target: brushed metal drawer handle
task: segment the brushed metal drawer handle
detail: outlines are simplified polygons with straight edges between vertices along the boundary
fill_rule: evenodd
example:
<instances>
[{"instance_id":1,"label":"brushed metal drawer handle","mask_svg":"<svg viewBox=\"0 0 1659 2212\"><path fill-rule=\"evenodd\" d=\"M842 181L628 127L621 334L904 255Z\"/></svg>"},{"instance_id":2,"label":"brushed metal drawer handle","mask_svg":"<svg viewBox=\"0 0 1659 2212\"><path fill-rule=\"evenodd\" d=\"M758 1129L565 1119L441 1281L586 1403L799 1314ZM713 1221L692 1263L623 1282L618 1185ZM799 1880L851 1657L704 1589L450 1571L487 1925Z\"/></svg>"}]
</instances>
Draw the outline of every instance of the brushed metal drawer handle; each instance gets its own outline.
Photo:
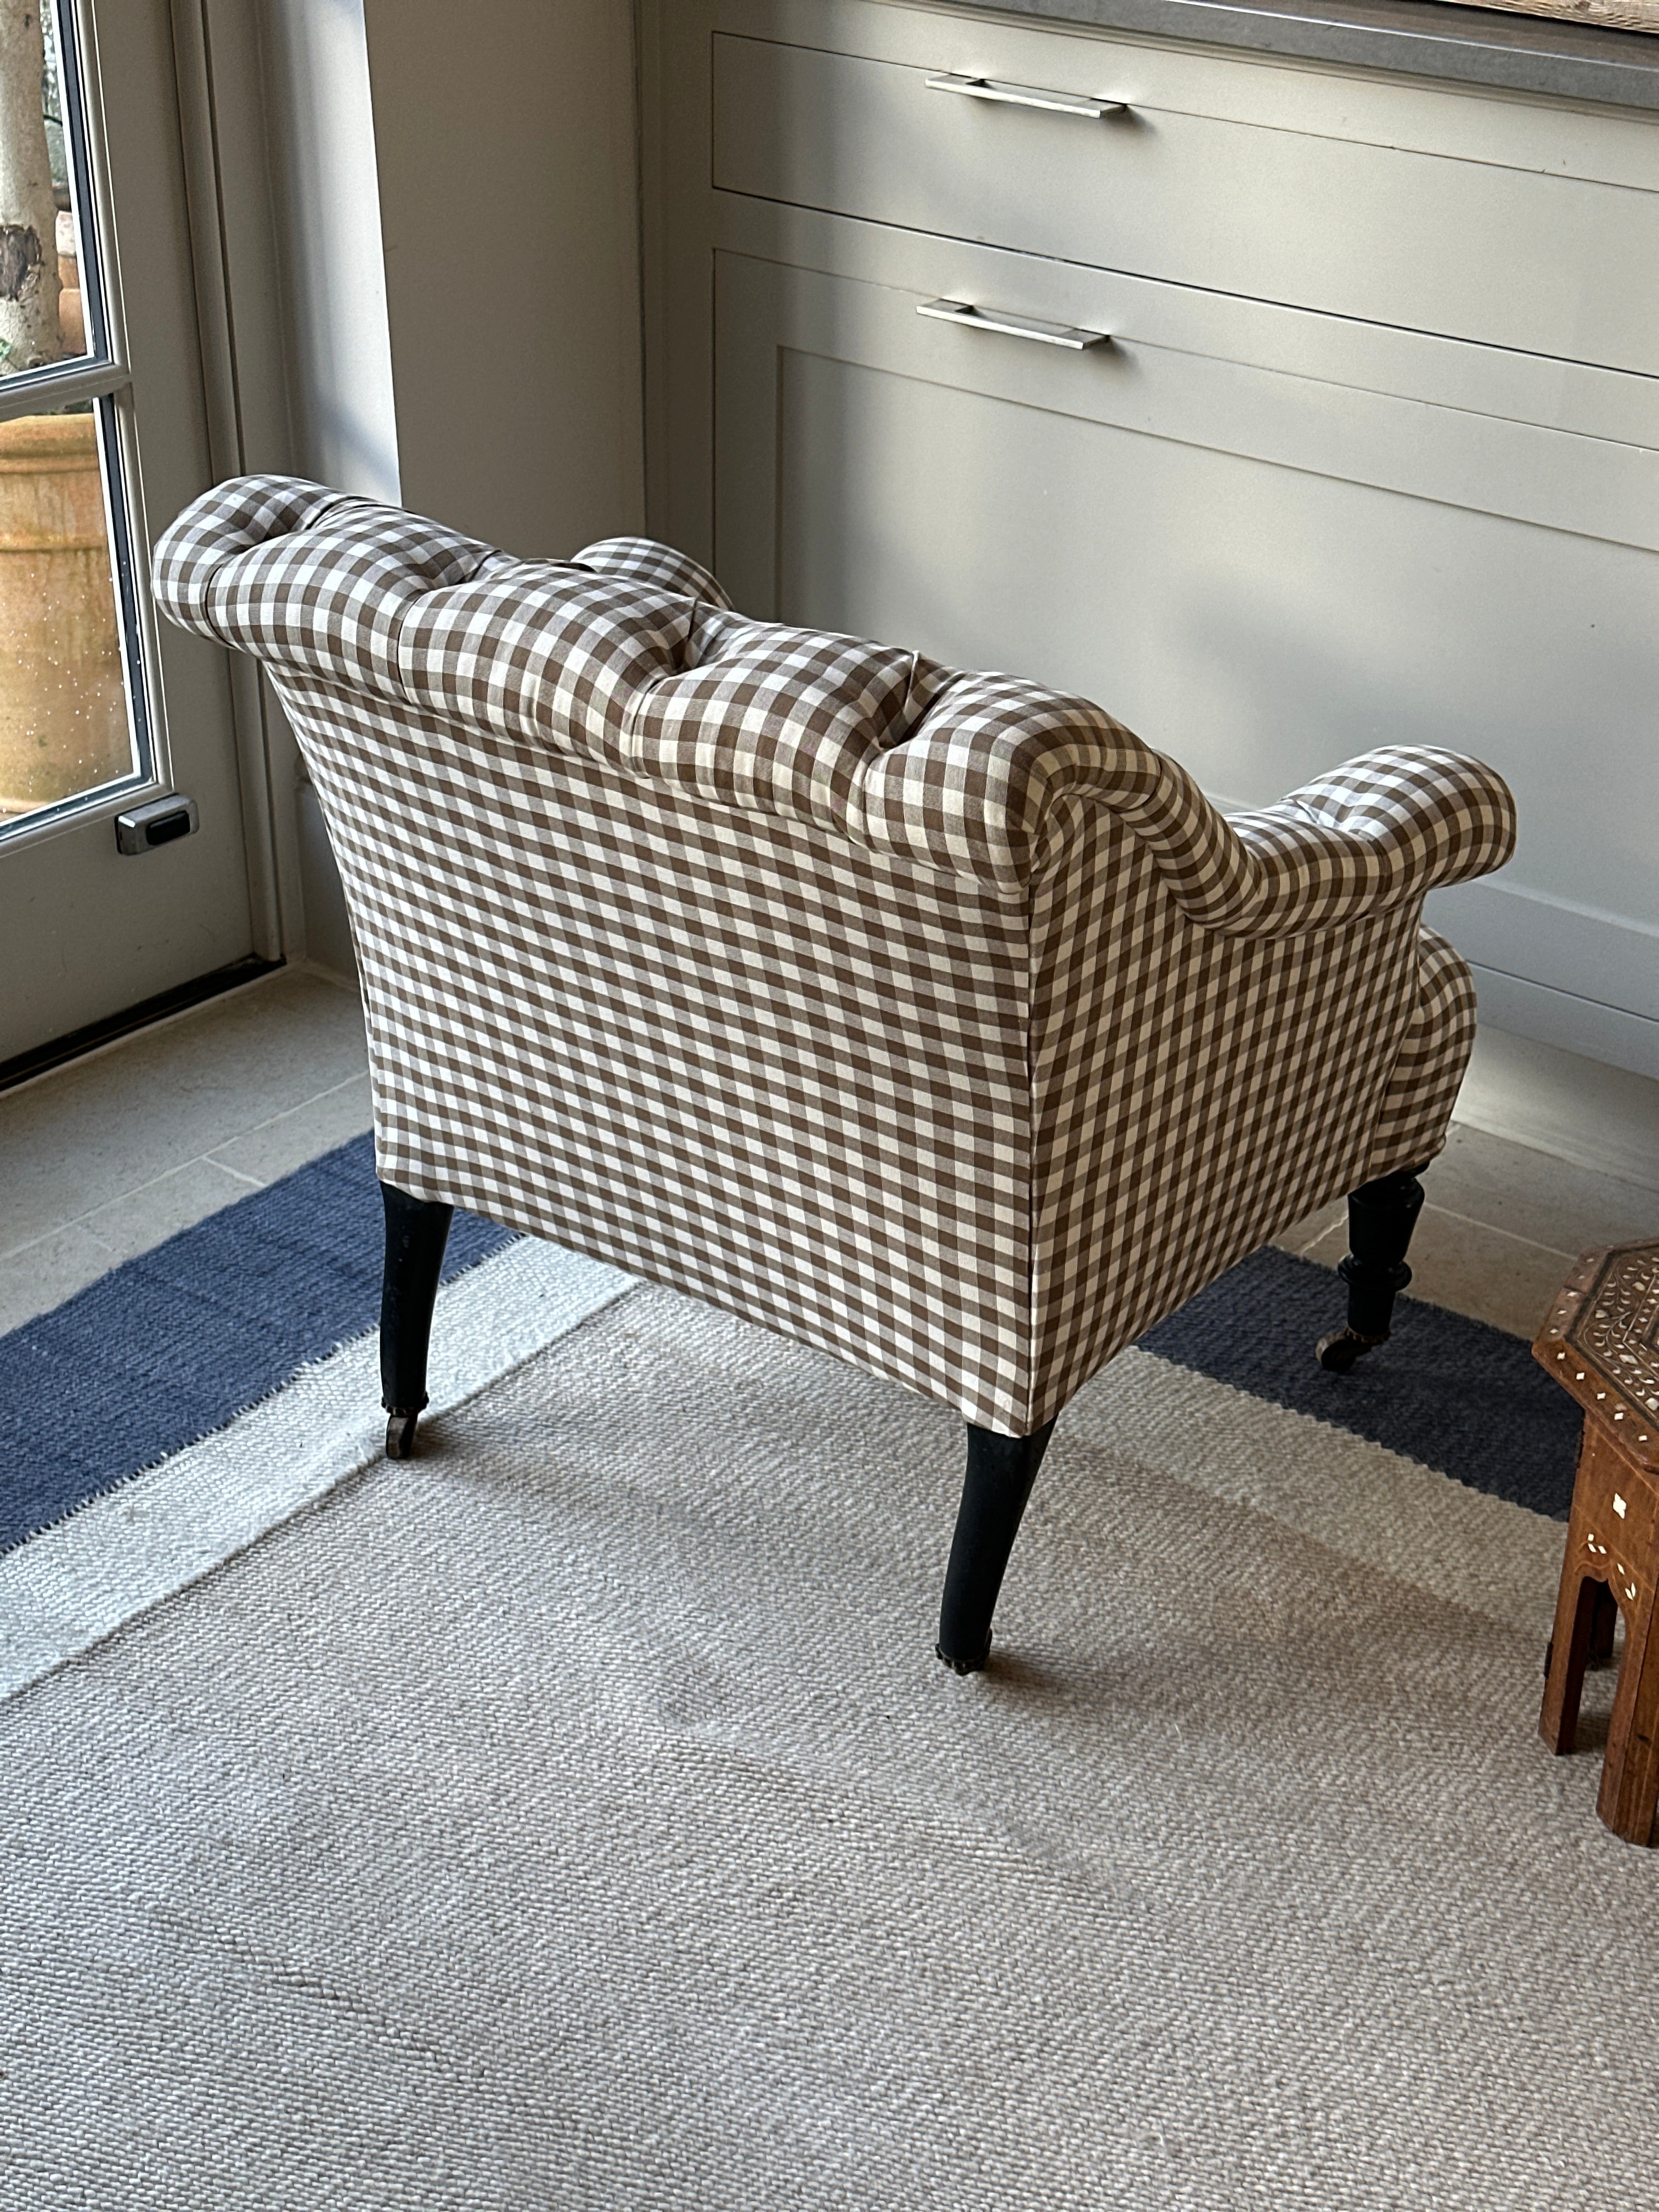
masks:
<instances>
[{"instance_id":1,"label":"brushed metal drawer handle","mask_svg":"<svg viewBox=\"0 0 1659 2212\"><path fill-rule=\"evenodd\" d=\"M1041 109L1095 119L1125 111L1125 103L954 73L931 74L925 81L926 88L951 93L994 102Z\"/></svg>"},{"instance_id":2,"label":"brushed metal drawer handle","mask_svg":"<svg viewBox=\"0 0 1659 2212\"><path fill-rule=\"evenodd\" d=\"M917 304L916 312L921 316L961 325L1000 333L1079 352L1110 341L1110 333L975 307L957 301L938 299Z\"/></svg>"}]
</instances>

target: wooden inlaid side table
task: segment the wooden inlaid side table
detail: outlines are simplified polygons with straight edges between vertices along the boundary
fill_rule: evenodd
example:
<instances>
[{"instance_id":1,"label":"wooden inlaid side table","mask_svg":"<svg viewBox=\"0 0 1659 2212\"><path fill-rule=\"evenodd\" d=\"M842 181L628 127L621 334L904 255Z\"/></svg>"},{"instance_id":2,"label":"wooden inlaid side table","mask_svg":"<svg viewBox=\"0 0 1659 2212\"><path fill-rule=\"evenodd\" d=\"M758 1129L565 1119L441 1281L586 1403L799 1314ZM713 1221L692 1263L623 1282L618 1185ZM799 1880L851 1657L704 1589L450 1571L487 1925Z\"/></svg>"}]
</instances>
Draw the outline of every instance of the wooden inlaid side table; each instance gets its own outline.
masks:
<instances>
[{"instance_id":1,"label":"wooden inlaid side table","mask_svg":"<svg viewBox=\"0 0 1659 2212\"><path fill-rule=\"evenodd\" d=\"M1598 1800L1599 1817L1620 1837L1644 1845L1651 1842L1659 1785L1659 1638L1655 1635L1656 1589L1659 1588L1659 1240L1588 1252L1566 1280L1534 1346L1534 1355L1584 1408L1584 1424L1540 1723L1540 1735L1553 1752L1574 1750L1583 1675L1592 1659L1611 1657L1616 1615L1623 1614L1626 1635Z\"/></svg>"}]
</instances>

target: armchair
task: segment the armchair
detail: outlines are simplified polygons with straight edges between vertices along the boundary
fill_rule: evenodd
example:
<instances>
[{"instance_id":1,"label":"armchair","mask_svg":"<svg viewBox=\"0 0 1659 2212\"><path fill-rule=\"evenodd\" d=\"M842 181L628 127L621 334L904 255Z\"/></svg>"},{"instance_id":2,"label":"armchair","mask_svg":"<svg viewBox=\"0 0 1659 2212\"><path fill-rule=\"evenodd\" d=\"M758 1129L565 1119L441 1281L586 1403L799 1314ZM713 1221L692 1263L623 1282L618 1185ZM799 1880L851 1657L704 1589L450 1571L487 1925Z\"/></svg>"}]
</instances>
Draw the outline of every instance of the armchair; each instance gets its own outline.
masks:
<instances>
[{"instance_id":1,"label":"armchair","mask_svg":"<svg viewBox=\"0 0 1659 2212\"><path fill-rule=\"evenodd\" d=\"M166 532L154 558L157 600L173 621L263 661L302 749L338 857L361 967L388 1234L382 1357L392 1455L413 1449L442 1239L458 1203L742 1315L954 1407L969 1424L969 1468L947 1574L939 1654L961 1673L984 1665L998 1590L1044 1444L1064 1404L1116 1352L1274 1233L1338 1194L1353 1194L1348 1326L1321 1348L1340 1367L1386 1336L1425 1163L1440 1151L1474 1034L1468 970L1419 919L1426 891L1500 866L1514 842L1510 793L1480 763L1425 748L1372 751L1263 811L1224 819L1183 772L1091 704L1008 676L954 672L903 649L746 620L695 561L641 538L594 544L567 562L520 562L420 517L286 477L247 477L204 495Z\"/></svg>"}]
</instances>

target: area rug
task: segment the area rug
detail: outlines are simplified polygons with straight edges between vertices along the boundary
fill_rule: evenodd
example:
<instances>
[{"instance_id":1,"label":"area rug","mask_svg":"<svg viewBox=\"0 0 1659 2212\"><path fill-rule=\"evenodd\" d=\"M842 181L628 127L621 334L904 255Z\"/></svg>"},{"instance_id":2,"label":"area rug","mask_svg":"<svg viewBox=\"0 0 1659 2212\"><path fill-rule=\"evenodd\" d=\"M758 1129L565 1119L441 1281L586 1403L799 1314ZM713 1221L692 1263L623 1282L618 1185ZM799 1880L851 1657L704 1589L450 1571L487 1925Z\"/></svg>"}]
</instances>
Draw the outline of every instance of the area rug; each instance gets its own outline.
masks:
<instances>
[{"instance_id":1,"label":"area rug","mask_svg":"<svg viewBox=\"0 0 1659 2212\"><path fill-rule=\"evenodd\" d=\"M1329 1424L1139 1350L1086 1389L1059 1427L1009 1578L990 1672L962 1682L932 1659L932 1621L961 1463L958 1423L897 1389L660 1291L634 1289L438 1422L420 1461L369 1466L174 1600L0 1705L0 2204L5 2207L592 2208L1621 2208L1649 2205L1659 2157L1651 2050L1656 1863L1595 1822L1596 1723L1582 1758L1552 1761L1534 1734L1559 1524Z\"/></svg>"}]
</instances>

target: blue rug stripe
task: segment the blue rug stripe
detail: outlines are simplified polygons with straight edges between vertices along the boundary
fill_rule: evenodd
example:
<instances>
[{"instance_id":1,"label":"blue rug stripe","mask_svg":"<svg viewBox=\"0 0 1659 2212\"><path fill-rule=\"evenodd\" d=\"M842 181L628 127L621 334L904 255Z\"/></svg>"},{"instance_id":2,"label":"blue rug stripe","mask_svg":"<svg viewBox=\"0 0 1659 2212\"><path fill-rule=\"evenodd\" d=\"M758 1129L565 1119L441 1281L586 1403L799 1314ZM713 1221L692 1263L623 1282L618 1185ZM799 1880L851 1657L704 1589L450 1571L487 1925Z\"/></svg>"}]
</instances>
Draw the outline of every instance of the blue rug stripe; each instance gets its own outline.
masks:
<instances>
[{"instance_id":1,"label":"blue rug stripe","mask_svg":"<svg viewBox=\"0 0 1659 2212\"><path fill-rule=\"evenodd\" d=\"M126 1262L55 1309L0 1340L0 1554L137 1473L207 1436L278 1390L300 1370L369 1331L378 1322L383 1227L371 1137L362 1136ZM458 1211L449 1240L443 1277L453 1279L514 1241L514 1231Z\"/></svg>"},{"instance_id":2,"label":"blue rug stripe","mask_svg":"<svg viewBox=\"0 0 1659 2212\"><path fill-rule=\"evenodd\" d=\"M1139 1340L1142 1349L1279 1405L1332 1423L1490 1494L1563 1521L1570 1512L1582 1415L1573 1401L1534 1362L1527 1343L1495 1328L1404 1297L1397 1301L1391 1337L1345 1375L1327 1373L1314 1360L1315 1343L1343 1323L1346 1293L1328 1268L1269 1249L1251 1256Z\"/></svg>"}]
</instances>

